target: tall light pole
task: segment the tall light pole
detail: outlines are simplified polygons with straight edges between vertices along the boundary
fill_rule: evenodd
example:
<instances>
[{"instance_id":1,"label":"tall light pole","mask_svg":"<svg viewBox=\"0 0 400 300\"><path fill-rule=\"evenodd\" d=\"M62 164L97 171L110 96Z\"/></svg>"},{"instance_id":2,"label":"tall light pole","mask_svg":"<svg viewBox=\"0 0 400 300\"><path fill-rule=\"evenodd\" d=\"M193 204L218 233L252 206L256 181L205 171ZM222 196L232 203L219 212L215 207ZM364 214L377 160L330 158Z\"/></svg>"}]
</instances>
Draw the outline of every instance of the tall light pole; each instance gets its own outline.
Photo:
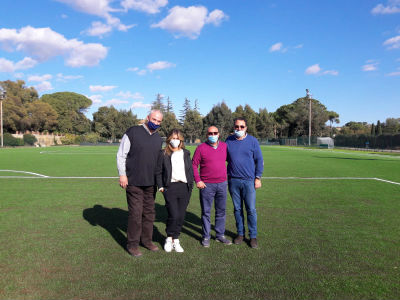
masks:
<instances>
[{"instance_id":1,"label":"tall light pole","mask_svg":"<svg viewBox=\"0 0 400 300\"><path fill-rule=\"evenodd\" d=\"M4 100L6 96L6 92L4 88L0 86L0 121L1 143L1 147L3 147L4 146L3 141L3 112L2 108L3 100Z\"/></svg>"},{"instance_id":2,"label":"tall light pole","mask_svg":"<svg viewBox=\"0 0 400 300\"><path fill-rule=\"evenodd\" d=\"M311 109L311 95L308 88L307 90L306 88L306 97L309 101L309 135L308 133L309 137L309 146L311 146L311 116L312 118Z\"/></svg>"}]
</instances>

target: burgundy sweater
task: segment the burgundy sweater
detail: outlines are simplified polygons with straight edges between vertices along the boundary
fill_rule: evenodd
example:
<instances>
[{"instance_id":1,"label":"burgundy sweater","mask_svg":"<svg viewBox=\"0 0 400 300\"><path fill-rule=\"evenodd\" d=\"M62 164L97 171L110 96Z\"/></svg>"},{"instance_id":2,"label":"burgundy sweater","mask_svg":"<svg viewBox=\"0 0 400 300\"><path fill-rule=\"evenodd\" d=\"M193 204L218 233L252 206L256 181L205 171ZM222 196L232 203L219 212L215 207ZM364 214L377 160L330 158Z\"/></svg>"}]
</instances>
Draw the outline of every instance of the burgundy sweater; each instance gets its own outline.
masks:
<instances>
[{"instance_id":1,"label":"burgundy sweater","mask_svg":"<svg viewBox=\"0 0 400 300\"><path fill-rule=\"evenodd\" d=\"M195 183L202 181L206 183L219 183L223 182L227 180L227 171L226 166L227 150L227 146L225 142L219 141L218 147L215 149L210 145L206 142L199 145L196 149L192 159L192 163L194 175ZM199 165L200 167L200 175L199 172Z\"/></svg>"}]
</instances>

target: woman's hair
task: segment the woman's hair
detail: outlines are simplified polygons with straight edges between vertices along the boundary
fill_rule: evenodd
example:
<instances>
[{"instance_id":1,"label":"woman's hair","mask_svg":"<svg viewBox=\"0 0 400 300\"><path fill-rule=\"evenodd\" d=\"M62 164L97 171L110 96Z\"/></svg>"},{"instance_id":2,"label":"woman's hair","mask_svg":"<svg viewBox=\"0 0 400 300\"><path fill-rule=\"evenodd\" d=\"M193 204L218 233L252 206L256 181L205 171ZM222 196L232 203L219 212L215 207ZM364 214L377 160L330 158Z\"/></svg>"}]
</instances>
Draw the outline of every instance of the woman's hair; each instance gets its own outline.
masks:
<instances>
[{"instance_id":1,"label":"woman's hair","mask_svg":"<svg viewBox=\"0 0 400 300\"><path fill-rule=\"evenodd\" d=\"M166 140L166 146L164 150L166 155L171 155L173 151L173 149L170 143L170 142L175 134L178 138L181 142L178 148L180 149L184 149L185 147L184 142L184 138L182 133L181 130L177 129L172 129L169 133Z\"/></svg>"}]
</instances>

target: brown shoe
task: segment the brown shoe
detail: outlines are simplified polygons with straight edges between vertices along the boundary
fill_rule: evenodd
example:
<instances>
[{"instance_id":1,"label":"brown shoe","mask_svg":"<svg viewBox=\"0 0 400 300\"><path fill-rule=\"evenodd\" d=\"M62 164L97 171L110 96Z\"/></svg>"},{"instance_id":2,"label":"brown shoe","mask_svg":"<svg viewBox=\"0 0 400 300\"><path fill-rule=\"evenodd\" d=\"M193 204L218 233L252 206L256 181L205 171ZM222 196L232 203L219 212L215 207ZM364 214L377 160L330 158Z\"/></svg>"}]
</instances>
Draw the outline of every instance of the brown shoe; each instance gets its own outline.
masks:
<instances>
[{"instance_id":1,"label":"brown shoe","mask_svg":"<svg viewBox=\"0 0 400 300\"><path fill-rule=\"evenodd\" d=\"M257 238L256 240L256 238L251 238L250 240L250 244L251 248L258 248Z\"/></svg>"},{"instance_id":2,"label":"brown shoe","mask_svg":"<svg viewBox=\"0 0 400 300\"><path fill-rule=\"evenodd\" d=\"M157 246L150 242L149 244L145 244L144 247L145 247L149 250L155 252L155 251L159 251L159 248Z\"/></svg>"},{"instance_id":3,"label":"brown shoe","mask_svg":"<svg viewBox=\"0 0 400 300\"><path fill-rule=\"evenodd\" d=\"M244 236L240 235L239 235L234 239L233 243L234 241L234 244L238 245L242 243L244 239Z\"/></svg>"},{"instance_id":4,"label":"brown shoe","mask_svg":"<svg viewBox=\"0 0 400 300\"><path fill-rule=\"evenodd\" d=\"M128 254L130 254L135 257L139 257L143 255L142 254L140 250L139 251L139 247L133 247L135 248L130 248L126 250L130 253Z\"/></svg>"}]
</instances>

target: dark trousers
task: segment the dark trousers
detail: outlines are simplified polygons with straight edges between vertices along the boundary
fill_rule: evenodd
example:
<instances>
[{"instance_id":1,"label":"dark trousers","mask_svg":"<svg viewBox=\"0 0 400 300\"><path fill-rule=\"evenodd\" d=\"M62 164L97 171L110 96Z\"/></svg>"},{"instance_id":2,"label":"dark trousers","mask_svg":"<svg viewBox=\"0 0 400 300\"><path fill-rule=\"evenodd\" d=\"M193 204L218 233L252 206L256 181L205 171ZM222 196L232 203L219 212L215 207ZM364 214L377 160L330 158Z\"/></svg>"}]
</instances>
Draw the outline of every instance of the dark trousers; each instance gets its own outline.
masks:
<instances>
[{"instance_id":1,"label":"dark trousers","mask_svg":"<svg viewBox=\"0 0 400 300\"><path fill-rule=\"evenodd\" d=\"M126 192L129 213L128 215L127 238L127 248L129 249L134 247L138 247L140 242L144 245L150 244L152 240L153 229L153 225L155 217L155 190L154 186L135 186L127 185Z\"/></svg>"},{"instance_id":2,"label":"dark trousers","mask_svg":"<svg viewBox=\"0 0 400 300\"><path fill-rule=\"evenodd\" d=\"M168 214L167 222L166 227L166 233L168 237L172 237L174 239L178 239L183 225L187 207L190 199L191 191L190 192L186 183L179 182L175 182L171 183L163 194L164 194L165 203Z\"/></svg>"}]
</instances>

